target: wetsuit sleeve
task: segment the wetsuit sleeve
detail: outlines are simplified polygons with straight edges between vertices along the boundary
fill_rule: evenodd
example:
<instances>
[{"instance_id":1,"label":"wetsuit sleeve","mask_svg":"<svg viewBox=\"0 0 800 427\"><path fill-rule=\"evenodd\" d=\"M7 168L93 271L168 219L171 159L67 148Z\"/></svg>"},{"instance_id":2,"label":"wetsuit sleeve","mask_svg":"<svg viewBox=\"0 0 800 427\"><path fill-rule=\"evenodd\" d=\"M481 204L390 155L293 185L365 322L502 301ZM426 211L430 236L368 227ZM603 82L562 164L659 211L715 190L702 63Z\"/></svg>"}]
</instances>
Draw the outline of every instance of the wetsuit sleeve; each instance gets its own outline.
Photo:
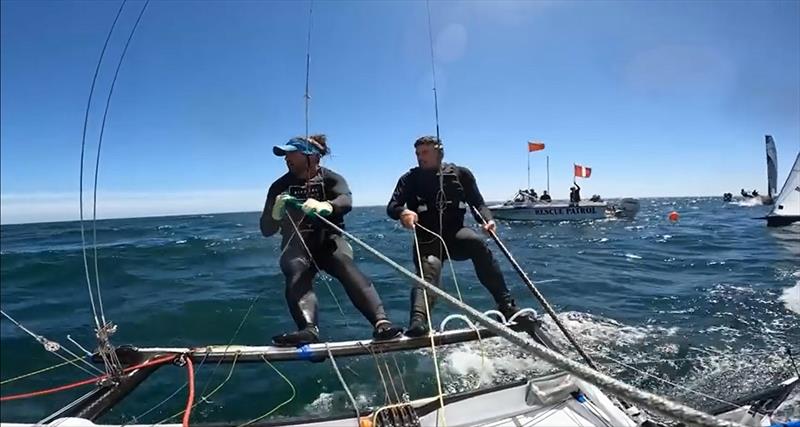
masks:
<instances>
[{"instance_id":1,"label":"wetsuit sleeve","mask_svg":"<svg viewBox=\"0 0 800 427\"><path fill-rule=\"evenodd\" d=\"M333 207L333 213L343 216L352 210L352 194L346 181L341 175L328 171L326 177L332 180L331 193L332 199L328 200Z\"/></svg>"},{"instance_id":2,"label":"wetsuit sleeve","mask_svg":"<svg viewBox=\"0 0 800 427\"><path fill-rule=\"evenodd\" d=\"M399 178L399 179L387 207L387 215L394 220L399 220L401 213L407 208L405 207L407 200L407 190L408 172Z\"/></svg>"},{"instance_id":3,"label":"wetsuit sleeve","mask_svg":"<svg viewBox=\"0 0 800 427\"><path fill-rule=\"evenodd\" d=\"M277 185L279 181L275 181L270 187L260 220L260 228L261 232L265 237L269 237L275 234L280 229L280 222L273 219L272 212L276 199L280 192L280 187Z\"/></svg>"},{"instance_id":4,"label":"wetsuit sleeve","mask_svg":"<svg viewBox=\"0 0 800 427\"><path fill-rule=\"evenodd\" d=\"M478 210L485 221L491 221L493 217L484 200L478 188L476 180L474 176L470 170L466 168L460 167L460 180L464 189L466 201L470 206L474 206ZM481 218L473 212L472 213L477 223L482 224Z\"/></svg>"}]
</instances>

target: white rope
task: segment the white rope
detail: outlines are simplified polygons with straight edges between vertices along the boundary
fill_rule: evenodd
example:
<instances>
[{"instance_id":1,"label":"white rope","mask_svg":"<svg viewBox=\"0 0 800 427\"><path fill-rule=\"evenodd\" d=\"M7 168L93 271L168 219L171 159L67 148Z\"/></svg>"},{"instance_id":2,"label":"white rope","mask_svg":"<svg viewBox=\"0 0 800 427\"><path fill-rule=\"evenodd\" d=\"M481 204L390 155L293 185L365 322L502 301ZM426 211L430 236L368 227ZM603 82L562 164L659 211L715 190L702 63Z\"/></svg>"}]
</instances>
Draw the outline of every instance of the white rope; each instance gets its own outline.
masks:
<instances>
[{"instance_id":1,"label":"white rope","mask_svg":"<svg viewBox=\"0 0 800 427\"><path fill-rule=\"evenodd\" d=\"M456 275L452 260L450 256L449 250L442 236L425 227L418 223L417 222L416 226L433 235L438 238L441 242L448 260L449 260L448 264L450 268L455 287L458 295L459 300L463 302L462 294L461 294ZM442 263L445 261L440 259Z\"/></svg>"},{"instance_id":2,"label":"white rope","mask_svg":"<svg viewBox=\"0 0 800 427\"><path fill-rule=\"evenodd\" d=\"M327 342L326 341L325 346L328 353L329 360L330 360L334 370L341 384L349 398L354 408L356 415L356 421L358 426L358 422L360 415L360 411L355 399L343 377L340 371L333 355L331 351Z\"/></svg>"},{"instance_id":3,"label":"white rope","mask_svg":"<svg viewBox=\"0 0 800 427\"><path fill-rule=\"evenodd\" d=\"M399 272L413 280L417 284L440 297L450 305L463 311L480 324L524 350L543 359L556 367L568 372L609 392L642 405L643 407L686 423L709 427L741 427L741 424L721 419L687 406L637 388L570 359L483 315L479 311L455 298L419 277L348 232L321 216L316 216L322 221L352 240Z\"/></svg>"},{"instance_id":4,"label":"white rope","mask_svg":"<svg viewBox=\"0 0 800 427\"><path fill-rule=\"evenodd\" d=\"M401 370L398 362L396 357L394 353L390 353L392 358L398 374L398 377L400 381L403 392L403 401L407 401L409 397L403 378L403 374Z\"/></svg>"},{"instance_id":5,"label":"white rope","mask_svg":"<svg viewBox=\"0 0 800 427\"><path fill-rule=\"evenodd\" d=\"M69 411L76 406L84 401L88 397L96 392L96 388L88 392L67 405L63 407L56 412L49 415L45 418L37 422L34 426L46 425L49 427L57 427L61 425L69 419L67 418L62 418L56 422L49 422L55 419L59 419L61 415Z\"/></svg>"},{"instance_id":6,"label":"white rope","mask_svg":"<svg viewBox=\"0 0 800 427\"><path fill-rule=\"evenodd\" d=\"M71 342L82 351L83 351L86 356L92 356L92 353L85 348L76 341L68 334L67 339Z\"/></svg>"},{"instance_id":7,"label":"white rope","mask_svg":"<svg viewBox=\"0 0 800 427\"><path fill-rule=\"evenodd\" d=\"M46 351L53 354L79 369L93 376L96 375L74 362L77 360L82 362L90 368L101 374L106 374L84 359L85 357L78 356L74 353L57 342L48 339L40 335L34 333L25 327L1 309L0 310L0 314L1 314L25 332L32 337L44 347ZM74 358L71 360L57 352L61 349Z\"/></svg>"},{"instance_id":8,"label":"white rope","mask_svg":"<svg viewBox=\"0 0 800 427\"><path fill-rule=\"evenodd\" d=\"M443 425L446 427L446 421L444 411L443 391L437 355L434 338L431 316L427 291L423 288L423 295L425 304L426 314L428 325L428 332L430 340L433 361L438 391L438 398L440 405L440 409L437 420L441 419ZM422 280L424 283L423 272L423 268L419 246L419 242L416 231L415 229L413 235L419 269L419 276L415 276L415 279Z\"/></svg>"},{"instance_id":9,"label":"white rope","mask_svg":"<svg viewBox=\"0 0 800 427\"><path fill-rule=\"evenodd\" d=\"M382 369L378 360L378 358L371 345L369 348L359 341L359 345L363 348L367 349L373 357L377 369L384 389L385 396L384 402L390 404L391 404L391 397L389 393L387 384L384 377Z\"/></svg>"},{"instance_id":10,"label":"white rope","mask_svg":"<svg viewBox=\"0 0 800 427\"><path fill-rule=\"evenodd\" d=\"M393 379L393 375L392 374L385 356L382 356L383 363L386 370L389 381L395 396L395 399L397 403L401 403L403 401L402 400L399 393L398 392Z\"/></svg>"}]
</instances>

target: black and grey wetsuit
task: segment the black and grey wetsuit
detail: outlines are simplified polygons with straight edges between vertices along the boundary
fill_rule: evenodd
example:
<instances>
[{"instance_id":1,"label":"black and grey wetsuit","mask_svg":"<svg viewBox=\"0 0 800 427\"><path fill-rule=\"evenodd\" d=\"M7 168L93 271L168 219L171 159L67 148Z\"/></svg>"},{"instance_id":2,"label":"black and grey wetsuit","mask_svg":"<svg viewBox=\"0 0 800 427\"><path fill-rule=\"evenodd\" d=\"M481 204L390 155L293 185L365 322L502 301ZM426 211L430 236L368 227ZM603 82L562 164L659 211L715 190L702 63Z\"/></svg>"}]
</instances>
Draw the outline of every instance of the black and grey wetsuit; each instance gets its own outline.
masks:
<instances>
[{"instance_id":1,"label":"black and grey wetsuit","mask_svg":"<svg viewBox=\"0 0 800 427\"><path fill-rule=\"evenodd\" d=\"M439 190L440 186L439 171L414 168L402 176L398 182L387 208L388 215L394 219L398 219L405 208L418 213L418 223L428 229L440 234L440 207L442 216L441 233L449 250L452 260L472 260L479 281L488 290L499 305L512 304L510 294L498 263L482 237L472 229L464 226L464 216L470 205L476 207L486 221L492 220L492 216L479 191L474 176L467 168L445 163L442 167L443 195ZM418 227L416 231L419 242L422 261L422 273L425 280L439 287L442 264L447 257L439 239ZM425 315L424 297L420 286L412 290L411 305L411 315ZM414 265L419 264L415 248L413 253ZM428 295L429 303L433 304L432 295ZM477 216L476 221L481 222Z\"/></svg>"},{"instance_id":2,"label":"black and grey wetsuit","mask_svg":"<svg viewBox=\"0 0 800 427\"><path fill-rule=\"evenodd\" d=\"M318 219L307 216L297 207L286 205L286 215L280 222L273 219L272 212L276 197L282 193L287 193L301 200L309 198L330 202L334 211L326 218L344 229L344 217L352 208L351 193L344 177L326 168L320 168L320 172L307 182L289 173L282 176L271 185L260 221L261 233L268 237L280 230L282 237L280 267L286 279L286 300L291 314L299 329L312 325L317 325L317 299L312 286L313 279L319 268L337 279L344 287L353 304L373 325L387 318L381 301L372 283L355 265L352 258L352 249L342 236ZM302 241L295 231L295 224L302 235Z\"/></svg>"},{"instance_id":3,"label":"black and grey wetsuit","mask_svg":"<svg viewBox=\"0 0 800 427\"><path fill-rule=\"evenodd\" d=\"M581 199L580 192L581 188L577 184L573 184L575 188L570 192L570 202L574 204L580 203Z\"/></svg>"}]
</instances>

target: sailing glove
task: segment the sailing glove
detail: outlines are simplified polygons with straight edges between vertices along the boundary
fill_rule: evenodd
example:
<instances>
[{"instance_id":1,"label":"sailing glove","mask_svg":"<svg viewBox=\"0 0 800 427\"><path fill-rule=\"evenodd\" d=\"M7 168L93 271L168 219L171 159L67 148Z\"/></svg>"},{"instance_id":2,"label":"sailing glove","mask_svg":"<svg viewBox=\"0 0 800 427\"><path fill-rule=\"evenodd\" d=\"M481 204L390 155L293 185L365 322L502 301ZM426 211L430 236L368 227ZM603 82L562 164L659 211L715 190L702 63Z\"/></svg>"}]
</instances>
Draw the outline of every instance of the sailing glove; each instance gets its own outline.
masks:
<instances>
[{"instance_id":1,"label":"sailing glove","mask_svg":"<svg viewBox=\"0 0 800 427\"><path fill-rule=\"evenodd\" d=\"M282 220L285 215L285 204L288 202L297 202L297 199L289 194L284 193L277 196L272 210L272 218L277 221Z\"/></svg>"},{"instance_id":2,"label":"sailing glove","mask_svg":"<svg viewBox=\"0 0 800 427\"><path fill-rule=\"evenodd\" d=\"M302 211L309 215L316 214L322 216L326 216L330 215L333 211L333 207L330 202L324 201L320 201L313 199L307 199L302 206Z\"/></svg>"}]
</instances>

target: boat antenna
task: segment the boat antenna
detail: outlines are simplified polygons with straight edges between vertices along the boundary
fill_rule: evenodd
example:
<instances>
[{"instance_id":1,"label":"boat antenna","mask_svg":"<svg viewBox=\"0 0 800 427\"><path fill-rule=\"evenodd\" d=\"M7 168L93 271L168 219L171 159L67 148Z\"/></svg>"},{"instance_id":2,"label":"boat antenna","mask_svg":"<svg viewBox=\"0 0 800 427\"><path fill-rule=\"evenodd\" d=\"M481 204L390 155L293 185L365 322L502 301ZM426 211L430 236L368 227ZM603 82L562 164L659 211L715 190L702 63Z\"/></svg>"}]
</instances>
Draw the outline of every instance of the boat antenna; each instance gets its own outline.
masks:
<instances>
[{"instance_id":1,"label":"boat antenna","mask_svg":"<svg viewBox=\"0 0 800 427\"><path fill-rule=\"evenodd\" d=\"M310 75L310 52L311 46L312 26L313 0L309 1L308 18L307 46L306 57L306 64L305 87L304 99L305 115L305 133L306 141L308 141L309 135L309 117L310 93L309 89Z\"/></svg>"},{"instance_id":2,"label":"boat antenna","mask_svg":"<svg viewBox=\"0 0 800 427\"><path fill-rule=\"evenodd\" d=\"M306 56L306 71L305 80L304 103L305 140L307 144L317 145L311 142L309 131L309 118L310 102L311 98L310 93L310 73L311 47L313 23L313 0L309 0L308 17L307 43ZM311 161L309 156L306 156L307 168L307 173L305 185L306 193L309 194ZM320 151L320 163L326 147L320 142L318 148ZM322 188L323 196L325 193L324 184ZM322 173L321 167L318 173Z\"/></svg>"},{"instance_id":3,"label":"boat antenna","mask_svg":"<svg viewBox=\"0 0 800 427\"><path fill-rule=\"evenodd\" d=\"M432 75L433 87L432 87L434 102L435 123L436 137L438 141L440 137L439 119L438 98L436 80L436 73L434 49L433 42L432 29L430 5L430 1L426 0L428 27L429 38L430 54ZM441 140L436 142L441 143Z\"/></svg>"},{"instance_id":4,"label":"boat antenna","mask_svg":"<svg viewBox=\"0 0 800 427\"><path fill-rule=\"evenodd\" d=\"M432 86L434 105L435 129L436 142L441 156L443 156L443 147L441 142L439 121L438 98L434 48L432 32L432 23L430 5L430 1L426 0L427 20L429 37L430 57L432 77ZM439 186L436 198L437 209L439 216L439 235L443 235L443 216L447 201L444 190L443 167L443 157L439 161L438 175L439 181ZM443 253L443 248L440 244L439 249L439 259L442 259Z\"/></svg>"}]
</instances>

